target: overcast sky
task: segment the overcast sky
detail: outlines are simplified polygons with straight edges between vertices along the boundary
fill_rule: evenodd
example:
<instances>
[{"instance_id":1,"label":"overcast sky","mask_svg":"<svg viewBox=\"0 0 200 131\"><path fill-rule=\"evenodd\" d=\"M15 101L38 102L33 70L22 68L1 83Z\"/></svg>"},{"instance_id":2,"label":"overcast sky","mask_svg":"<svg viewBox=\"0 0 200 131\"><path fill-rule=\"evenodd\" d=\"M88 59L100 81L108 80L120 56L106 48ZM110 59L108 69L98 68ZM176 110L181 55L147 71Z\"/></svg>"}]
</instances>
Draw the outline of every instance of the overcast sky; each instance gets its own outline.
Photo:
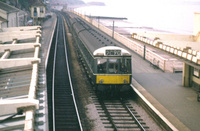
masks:
<instances>
[{"instance_id":1,"label":"overcast sky","mask_svg":"<svg viewBox=\"0 0 200 131\"><path fill-rule=\"evenodd\" d=\"M100 10L97 9L97 7L84 7L89 9L86 9L79 12L81 12L87 15L98 15L118 17L127 17L129 21L143 25L151 27L159 28L163 29L164 28L176 30L177 28L179 29L183 29L187 31L192 32L193 28L193 20L194 12L200 12L200 0L82 0L85 2L89 2L93 1L100 2L104 2L106 5L106 7Z\"/></svg>"},{"instance_id":2,"label":"overcast sky","mask_svg":"<svg viewBox=\"0 0 200 131\"><path fill-rule=\"evenodd\" d=\"M89 2L93 1L102 2L108 3L113 2L118 2L116 3L123 2L136 3L140 3L146 1L144 2L153 3L158 2L159 3L166 2L170 3L173 2L171 3L176 2L200 2L200 0L82 0L85 2Z\"/></svg>"}]
</instances>

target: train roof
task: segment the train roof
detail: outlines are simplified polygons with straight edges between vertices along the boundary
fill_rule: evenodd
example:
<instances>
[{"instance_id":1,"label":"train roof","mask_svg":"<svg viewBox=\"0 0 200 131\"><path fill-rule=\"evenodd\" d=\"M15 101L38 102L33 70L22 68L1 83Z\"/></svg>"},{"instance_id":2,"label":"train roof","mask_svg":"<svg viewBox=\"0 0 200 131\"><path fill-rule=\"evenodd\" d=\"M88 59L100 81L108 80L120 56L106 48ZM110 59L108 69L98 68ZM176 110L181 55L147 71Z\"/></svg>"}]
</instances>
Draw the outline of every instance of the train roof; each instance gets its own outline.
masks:
<instances>
[{"instance_id":1,"label":"train roof","mask_svg":"<svg viewBox=\"0 0 200 131\"><path fill-rule=\"evenodd\" d=\"M96 52L101 50L110 48L111 46L114 50L114 48L118 48L118 49L122 50L122 48L118 47L120 46L120 43L103 32L99 30L95 27L91 25L87 22L81 18L73 14L71 14L71 22L73 26L73 27L78 35L79 38L84 44L90 52L92 54L96 53ZM126 51L127 53L125 54L131 54L127 51ZM125 52L125 49L124 50L123 48L123 52Z\"/></svg>"},{"instance_id":2,"label":"train roof","mask_svg":"<svg viewBox=\"0 0 200 131\"><path fill-rule=\"evenodd\" d=\"M102 47L94 51L93 54L95 56L101 55L102 57L102 55L105 56L131 56L131 54L126 50L120 47L112 46L104 46L106 47Z\"/></svg>"}]
</instances>

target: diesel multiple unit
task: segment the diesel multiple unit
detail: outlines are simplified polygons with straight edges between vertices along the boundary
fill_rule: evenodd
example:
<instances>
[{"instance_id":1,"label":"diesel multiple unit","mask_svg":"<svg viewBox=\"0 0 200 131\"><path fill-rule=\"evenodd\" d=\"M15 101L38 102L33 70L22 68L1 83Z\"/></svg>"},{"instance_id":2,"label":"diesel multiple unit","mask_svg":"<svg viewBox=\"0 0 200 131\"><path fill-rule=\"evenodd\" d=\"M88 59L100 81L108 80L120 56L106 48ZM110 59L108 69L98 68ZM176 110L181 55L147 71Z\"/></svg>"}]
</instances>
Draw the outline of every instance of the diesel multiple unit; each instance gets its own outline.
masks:
<instances>
[{"instance_id":1,"label":"diesel multiple unit","mask_svg":"<svg viewBox=\"0 0 200 131\"><path fill-rule=\"evenodd\" d=\"M126 50L120 47L119 48L119 43L104 33L98 30L93 26L89 24L88 23L77 16L73 14L69 14L70 18L71 26L73 30L73 35L75 39L82 57L85 61L88 74L95 86L96 91L102 92L113 93L117 93L126 91L130 89L131 77L132 77L131 66L131 54Z\"/></svg>"}]
</instances>

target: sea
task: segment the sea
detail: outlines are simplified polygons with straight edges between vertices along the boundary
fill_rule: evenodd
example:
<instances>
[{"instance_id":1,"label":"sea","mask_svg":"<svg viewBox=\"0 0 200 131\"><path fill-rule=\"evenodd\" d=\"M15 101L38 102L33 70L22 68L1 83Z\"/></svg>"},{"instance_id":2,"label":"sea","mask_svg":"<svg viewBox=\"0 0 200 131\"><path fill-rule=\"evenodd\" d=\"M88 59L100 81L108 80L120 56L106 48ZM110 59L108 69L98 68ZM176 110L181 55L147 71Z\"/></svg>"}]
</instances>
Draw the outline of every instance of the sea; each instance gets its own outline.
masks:
<instances>
[{"instance_id":1,"label":"sea","mask_svg":"<svg viewBox=\"0 0 200 131\"><path fill-rule=\"evenodd\" d=\"M119 17L124 17L128 20L118 21L115 22L115 26L122 27L130 27L129 33L130 32L131 34L131 28L134 29L139 28L144 29L161 30L176 33L191 35L193 34L194 22L194 13L200 13L200 0L100 0L98 1L104 3L104 5L100 4L99 6L97 5L88 5L84 6L74 9L76 11L82 14L89 16L96 16ZM101 22L107 26L112 26L113 23L110 19L110 21L106 20L100 20Z\"/></svg>"}]
</instances>

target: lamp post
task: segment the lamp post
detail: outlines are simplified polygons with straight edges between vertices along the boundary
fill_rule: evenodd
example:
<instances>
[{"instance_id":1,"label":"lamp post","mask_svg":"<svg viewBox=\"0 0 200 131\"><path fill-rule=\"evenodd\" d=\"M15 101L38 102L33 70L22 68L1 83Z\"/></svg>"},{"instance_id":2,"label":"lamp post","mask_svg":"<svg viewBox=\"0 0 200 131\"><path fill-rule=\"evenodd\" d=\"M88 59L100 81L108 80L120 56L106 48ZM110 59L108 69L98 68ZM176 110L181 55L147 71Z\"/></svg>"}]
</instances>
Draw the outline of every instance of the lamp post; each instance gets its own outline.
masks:
<instances>
[{"instance_id":1,"label":"lamp post","mask_svg":"<svg viewBox=\"0 0 200 131\"><path fill-rule=\"evenodd\" d=\"M113 21L113 25L112 32L112 38L114 38L114 22L116 21Z\"/></svg>"}]
</instances>

